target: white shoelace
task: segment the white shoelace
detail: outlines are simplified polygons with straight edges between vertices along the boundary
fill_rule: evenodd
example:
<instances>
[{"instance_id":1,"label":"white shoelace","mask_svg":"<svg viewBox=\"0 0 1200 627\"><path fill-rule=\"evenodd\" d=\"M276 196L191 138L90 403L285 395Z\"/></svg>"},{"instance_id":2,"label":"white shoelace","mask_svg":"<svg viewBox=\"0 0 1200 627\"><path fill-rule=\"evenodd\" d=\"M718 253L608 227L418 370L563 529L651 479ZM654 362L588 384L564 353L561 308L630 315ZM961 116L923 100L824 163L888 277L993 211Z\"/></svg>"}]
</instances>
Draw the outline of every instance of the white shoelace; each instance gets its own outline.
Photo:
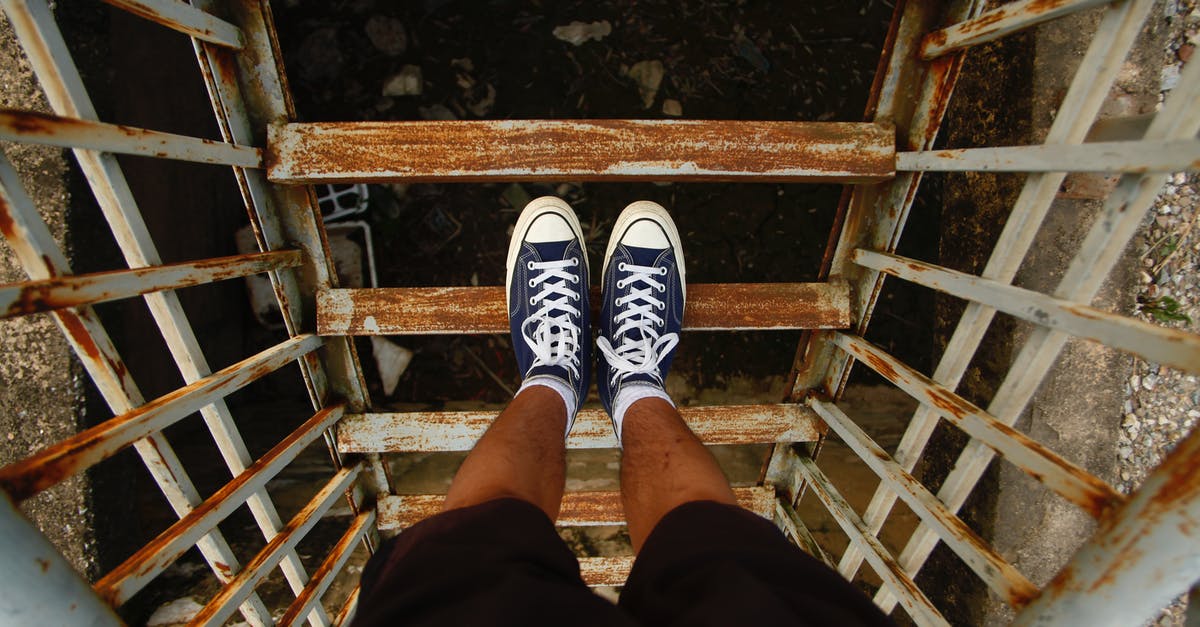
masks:
<instances>
[{"instance_id":1,"label":"white shoelace","mask_svg":"<svg viewBox=\"0 0 1200 627\"><path fill-rule=\"evenodd\" d=\"M532 273L527 285L532 289L541 286L541 290L529 299L530 306L542 305L522 323L521 335L536 357L531 367L542 365L566 367L577 377L579 376L579 353L581 330L579 323L581 312L578 306L571 303L580 299L579 295L570 285L579 283L579 277L566 269L579 265L578 257L566 260L542 262L528 262L527 267Z\"/></svg>"},{"instance_id":2,"label":"white shoelace","mask_svg":"<svg viewBox=\"0 0 1200 627\"><path fill-rule=\"evenodd\" d=\"M598 337L597 345L614 371L610 384L615 385L622 377L634 374L649 374L659 379L658 365L677 344L679 340L678 333L668 333L660 336L659 327L665 326L665 303L654 295L666 291L666 285L652 277L667 275L667 269L618 263L618 271L629 272L628 276L618 281L615 286L621 290L627 285L635 286L630 293L613 301L615 308L622 311L614 318L618 326L612 339L622 339L621 345L614 349L608 338Z\"/></svg>"}]
</instances>

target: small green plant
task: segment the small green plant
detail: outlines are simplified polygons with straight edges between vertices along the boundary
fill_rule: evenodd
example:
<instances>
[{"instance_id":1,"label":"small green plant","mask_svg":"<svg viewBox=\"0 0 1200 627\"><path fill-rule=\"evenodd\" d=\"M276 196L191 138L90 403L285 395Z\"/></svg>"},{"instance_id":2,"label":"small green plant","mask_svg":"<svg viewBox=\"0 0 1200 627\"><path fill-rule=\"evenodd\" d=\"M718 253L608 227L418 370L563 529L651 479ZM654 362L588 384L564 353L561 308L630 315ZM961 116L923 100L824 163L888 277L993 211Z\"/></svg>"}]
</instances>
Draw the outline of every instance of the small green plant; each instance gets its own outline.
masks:
<instances>
[{"instance_id":1,"label":"small green plant","mask_svg":"<svg viewBox=\"0 0 1200 627\"><path fill-rule=\"evenodd\" d=\"M1164 296L1152 298L1141 296L1139 300L1140 310L1161 323L1178 322L1184 322L1191 324L1192 320L1187 314L1183 312L1180 303L1170 296Z\"/></svg>"}]
</instances>

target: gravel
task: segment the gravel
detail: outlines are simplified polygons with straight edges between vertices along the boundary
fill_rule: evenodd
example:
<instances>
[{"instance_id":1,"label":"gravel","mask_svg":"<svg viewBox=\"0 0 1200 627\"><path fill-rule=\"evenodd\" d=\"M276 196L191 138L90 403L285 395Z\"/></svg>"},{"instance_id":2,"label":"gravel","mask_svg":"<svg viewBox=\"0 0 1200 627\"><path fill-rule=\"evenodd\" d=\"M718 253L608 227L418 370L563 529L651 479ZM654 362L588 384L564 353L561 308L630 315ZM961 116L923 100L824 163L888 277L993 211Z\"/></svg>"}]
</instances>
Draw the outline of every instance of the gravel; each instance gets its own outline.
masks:
<instances>
[{"instance_id":1,"label":"gravel","mask_svg":"<svg viewBox=\"0 0 1200 627\"><path fill-rule=\"evenodd\" d=\"M1138 245L1142 266L1138 317L1150 322L1196 333L1200 331L1200 232L1196 225L1200 212L1200 195L1195 174L1177 173L1169 179L1146 218ZM1126 494L1136 489L1170 451L1195 425L1200 417L1200 384L1196 376L1133 357L1133 372L1125 386L1124 418L1117 445L1119 481L1117 488ZM1190 58L1200 38L1200 4L1197 0L1169 0L1163 5L1169 32L1164 64L1160 102L1176 85L1184 62ZM1186 605L1182 601L1167 609L1153 625L1183 625ZM1168 312L1173 303L1179 304L1175 312L1191 320L1171 320Z\"/></svg>"}]
</instances>

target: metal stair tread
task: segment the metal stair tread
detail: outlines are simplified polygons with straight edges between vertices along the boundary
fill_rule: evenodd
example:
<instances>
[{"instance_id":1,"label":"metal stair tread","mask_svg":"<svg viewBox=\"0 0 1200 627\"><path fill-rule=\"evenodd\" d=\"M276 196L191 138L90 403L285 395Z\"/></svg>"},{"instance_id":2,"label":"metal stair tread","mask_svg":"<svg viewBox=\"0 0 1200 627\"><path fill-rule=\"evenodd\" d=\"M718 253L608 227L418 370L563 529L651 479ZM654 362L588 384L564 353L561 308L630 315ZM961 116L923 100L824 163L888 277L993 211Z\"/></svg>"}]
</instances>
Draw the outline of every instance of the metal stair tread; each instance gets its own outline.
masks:
<instances>
[{"instance_id":1,"label":"metal stair tread","mask_svg":"<svg viewBox=\"0 0 1200 627\"><path fill-rule=\"evenodd\" d=\"M467 451L471 449L497 415L497 410L443 411L348 414L337 424L337 448L343 453ZM697 436L707 444L738 444L816 441L827 427L811 409L802 404L780 403L776 404L689 406L680 407L681 416ZM602 408L584 408L579 413L567 442L568 448L615 448L617 444L609 418Z\"/></svg>"},{"instance_id":2,"label":"metal stair tread","mask_svg":"<svg viewBox=\"0 0 1200 627\"><path fill-rule=\"evenodd\" d=\"M268 179L277 183L391 182L689 180L712 181L870 182L893 178L895 169L895 132L889 124L847 122L745 121L716 120L476 120L458 121L325 122L280 124L270 127L266 158Z\"/></svg>"},{"instance_id":3,"label":"metal stair tread","mask_svg":"<svg viewBox=\"0 0 1200 627\"><path fill-rule=\"evenodd\" d=\"M328 336L351 335L484 334L510 332L503 286L482 287L431 287L331 289L320 291L317 296L317 334ZM850 323L850 297L848 284L840 281L817 283L741 283L689 284L684 330L782 330L847 328ZM594 310L598 310L600 299L599 289L594 287L591 300Z\"/></svg>"}]
</instances>

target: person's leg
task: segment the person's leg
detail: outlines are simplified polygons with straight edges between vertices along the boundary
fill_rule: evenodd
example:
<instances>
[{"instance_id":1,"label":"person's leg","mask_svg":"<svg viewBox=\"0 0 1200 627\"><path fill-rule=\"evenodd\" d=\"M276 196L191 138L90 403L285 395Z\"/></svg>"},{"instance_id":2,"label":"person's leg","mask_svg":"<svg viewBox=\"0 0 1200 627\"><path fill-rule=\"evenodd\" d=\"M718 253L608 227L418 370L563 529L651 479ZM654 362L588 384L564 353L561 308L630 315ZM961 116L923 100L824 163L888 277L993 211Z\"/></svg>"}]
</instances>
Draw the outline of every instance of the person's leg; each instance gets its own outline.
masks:
<instances>
[{"instance_id":1,"label":"person's leg","mask_svg":"<svg viewBox=\"0 0 1200 627\"><path fill-rule=\"evenodd\" d=\"M598 346L598 389L623 448L621 483L628 529L638 555L620 598L620 606L645 625L723 625L738 624L885 625L889 622L868 599L837 573L792 545L772 523L737 506L731 488L710 453L681 420L663 386L681 329L686 289L683 255L677 231L666 210L650 202L630 204L617 220L606 256Z\"/></svg>"},{"instance_id":2,"label":"person's leg","mask_svg":"<svg viewBox=\"0 0 1200 627\"><path fill-rule=\"evenodd\" d=\"M560 396L551 387L531 386L520 391L475 446L458 471L444 501L443 510L462 508L505 497L518 498L536 505L552 520L557 519L565 483L565 457L564 434L567 422L566 408Z\"/></svg>"},{"instance_id":3,"label":"person's leg","mask_svg":"<svg viewBox=\"0 0 1200 627\"><path fill-rule=\"evenodd\" d=\"M688 501L707 500L735 504L732 489L711 455L685 425L664 391L664 382L681 329L686 290L685 265L678 232L668 213L659 204L643 201L630 204L617 219L605 256L598 361L598 388L623 446L621 473L622 495L629 532L635 550L639 550L653 526L669 511Z\"/></svg>"},{"instance_id":4,"label":"person's leg","mask_svg":"<svg viewBox=\"0 0 1200 627\"><path fill-rule=\"evenodd\" d=\"M564 440L589 383L590 345L586 252L577 220L564 201L541 197L528 204L514 230L508 258L508 304L514 351L524 382L511 403L492 424L463 463L444 502L444 512L421 521L387 542L367 563L360 584L358 625L505 625L562 624L608 626L633 624L623 612L590 592L581 580L578 561L554 529L564 485Z\"/></svg>"},{"instance_id":5,"label":"person's leg","mask_svg":"<svg viewBox=\"0 0 1200 627\"><path fill-rule=\"evenodd\" d=\"M590 309L588 303L588 268L585 245L577 218L564 200L544 196L528 203L513 230L506 263L506 301L514 353L524 382L513 400L490 427L461 466L445 498L443 510L466 507L503 497L519 498L537 506L553 521L558 515L565 482L565 438L590 383Z\"/></svg>"},{"instance_id":6,"label":"person's leg","mask_svg":"<svg viewBox=\"0 0 1200 627\"><path fill-rule=\"evenodd\" d=\"M633 403L624 414L622 436L621 491L629 533L635 551L639 551L651 531L668 512L687 502L705 500L734 505L736 501L731 487L712 455L689 429L671 404L659 398L644 398Z\"/></svg>"}]
</instances>

